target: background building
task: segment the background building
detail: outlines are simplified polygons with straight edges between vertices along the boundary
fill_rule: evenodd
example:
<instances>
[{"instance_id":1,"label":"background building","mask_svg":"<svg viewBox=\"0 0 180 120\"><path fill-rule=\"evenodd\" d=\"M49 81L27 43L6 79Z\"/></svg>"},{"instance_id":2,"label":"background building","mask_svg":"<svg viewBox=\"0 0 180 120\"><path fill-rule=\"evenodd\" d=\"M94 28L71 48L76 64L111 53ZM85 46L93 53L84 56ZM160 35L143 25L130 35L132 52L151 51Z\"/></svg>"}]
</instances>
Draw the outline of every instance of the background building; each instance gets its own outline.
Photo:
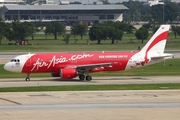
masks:
<instances>
[{"instance_id":1,"label":"background building","mask_svg":"<svg viewBox=\"0 0 180 120\"><path fill-rule=\"evenodd\" d=\"M3 7L3 5L10 4L20 4L26 2L23 0L0 0L0 7Z\"/></svg>"},{"instance_id":2,"label":"background building","mask_svg":"<svg viewBox=\"0 0 180 120\"><path fill-rule=\"evenodd\" d=\"M3 19L7 22L12 22L13 20L26 21L59 21L63 22L67 24L70 24L74 22L81 21L89 23L100 23L104 21L122 21L123 19L123 13L129 9L123 5L81 5L83 4L77 5L60 5L50 4L46 4L44 5L5 5L2 7L1 14Z\"/></svg>"},{"instance_id":3,"label":"background building","mask_svg":"<svg viewBox=\"0 0 180 120\"><path fill-rule=\"evenodd\" d=\"M147 5L151 7L155 5L161 4L162 6L164 3L165 2L161 2L158 0L148 0L146 4L145 2L144 5Z\"/></svg>"}]
</instances>

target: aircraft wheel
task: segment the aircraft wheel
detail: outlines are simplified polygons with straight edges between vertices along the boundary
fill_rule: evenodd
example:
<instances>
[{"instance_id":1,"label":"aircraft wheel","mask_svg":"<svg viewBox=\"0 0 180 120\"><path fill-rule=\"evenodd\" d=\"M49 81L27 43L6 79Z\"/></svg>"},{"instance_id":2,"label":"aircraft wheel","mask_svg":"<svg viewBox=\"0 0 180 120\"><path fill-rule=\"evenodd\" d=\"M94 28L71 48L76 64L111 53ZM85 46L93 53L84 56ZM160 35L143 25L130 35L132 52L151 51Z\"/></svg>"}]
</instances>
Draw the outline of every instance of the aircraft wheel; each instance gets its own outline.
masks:
<instances>
[{"instance_id":1,"label":"aircraft wheel","mask_svg":"<svg viewBox=\"0 0 180 120\"><path fill-rule=\"evenodd\" d=\"M26 77L25 81L26 79L26 81L30 81L29 75L28 77Z\"/></svg>"},{"instance_id":2,"label":"aircraft wheel","mask_svg":"<svg viewBox=\"0 0 180 120\"><path fill-rule=\"evenodd\" d=\"M80 80L84 80L85 78L86 77L82 74L78 76L80 77L79 78Z\"/></svg>"},{"instance_id":3,"label":"aircraft wheel","mask_svg":"<svg viewBox=\"0 0 180 120\"><path fill-rule=\"evenodd\" d=\"M89 81L93 80L92 79L92 77L90 76L86 76L86 80Z\"/></svg>"},{"instance_id":4,"label":"aircraft wheel","mask_svg":"<svg viewBox=\"0 0 180 120\"><path fill-rule=\"evenodd\" d=\"M25 81L30 81L30 73L27 73L27 75Z\"/></svg>"},{"instance_id":5,"label":"aircraft wheel","mask_svg":"<svg viewBox=\"0 0 180 120\"><path fill-rule=\"evenodd\" d=\"M24 80L29 81L30 81L30 78L28 77Z\"/></svg>"}]
</instances>

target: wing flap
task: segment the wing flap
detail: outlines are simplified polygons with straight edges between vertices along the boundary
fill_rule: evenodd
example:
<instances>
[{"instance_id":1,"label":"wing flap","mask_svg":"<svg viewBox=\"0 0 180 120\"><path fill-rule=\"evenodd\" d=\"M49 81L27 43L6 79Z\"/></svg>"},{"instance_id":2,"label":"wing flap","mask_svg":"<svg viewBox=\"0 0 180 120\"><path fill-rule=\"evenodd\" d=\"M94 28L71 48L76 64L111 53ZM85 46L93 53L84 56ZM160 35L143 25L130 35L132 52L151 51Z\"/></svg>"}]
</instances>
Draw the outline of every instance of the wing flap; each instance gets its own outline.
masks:
<instances>
[{"instance_id":1,"label":"wing flap","mask_svg":"<svg viewBox=\"0 0 180 120\"><path fill-rule=\"evenodd\" d=\"M88 68L92 69L100 67L112 67L113 64L117 64L117 62L107 62L109 63L104 63L90 64L79 65L73 66L67 66L67 68Z\"/></svg>"}]
</instances>

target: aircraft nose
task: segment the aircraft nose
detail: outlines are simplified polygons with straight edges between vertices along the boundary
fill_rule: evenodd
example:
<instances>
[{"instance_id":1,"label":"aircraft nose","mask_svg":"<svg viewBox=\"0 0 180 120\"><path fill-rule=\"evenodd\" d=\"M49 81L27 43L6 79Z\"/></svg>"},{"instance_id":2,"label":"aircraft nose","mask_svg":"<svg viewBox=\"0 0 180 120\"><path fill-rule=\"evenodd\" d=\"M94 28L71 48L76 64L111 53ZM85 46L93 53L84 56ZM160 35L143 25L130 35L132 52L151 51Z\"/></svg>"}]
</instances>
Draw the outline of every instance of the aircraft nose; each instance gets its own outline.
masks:
<instances>
[{"instance_id":1,"label":"aircraft nose","mask_svg":"<svg viewBox=\"0 0 180 120\"><path fill-rule=\"evenodd\" d=\"M14 72L21 72L21 68L19 64L20 63L9 62L4 65L4 69L7 71Z\"/></svg>"},{"instance_id":2,"label":"aircraft nose","mask_svg":"<svg viewBox=\"0 0 180 120\"><path fill-rule=\"evenodd\" d=\"M4 65L4 69L8 71L11 71L12 66L8 63L7 63Z\"/></svg>"}]
</instances>

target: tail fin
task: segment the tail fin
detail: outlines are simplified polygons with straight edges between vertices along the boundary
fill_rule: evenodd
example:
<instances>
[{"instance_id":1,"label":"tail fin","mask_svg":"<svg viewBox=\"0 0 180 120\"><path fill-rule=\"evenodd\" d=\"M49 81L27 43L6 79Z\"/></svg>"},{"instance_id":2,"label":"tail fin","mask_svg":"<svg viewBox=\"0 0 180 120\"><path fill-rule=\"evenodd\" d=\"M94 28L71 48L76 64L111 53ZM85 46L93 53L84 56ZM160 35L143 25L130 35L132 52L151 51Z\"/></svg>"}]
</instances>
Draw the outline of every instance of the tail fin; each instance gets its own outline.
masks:
<instances>
[{"instance_id":1,"label":"tail fin","mask_svg":"<svg viewBox=\"0 0 180 120\"><path fill-rule=\"evenodd\" d=\"M151 38L148 42L141 50L142 51L143 51L147 52L152 51L160 53L164 53L165 45L166 45L166 41L167 39L170 26L171 25L161 25L160 27L156 32Z\"/></svg>"}]
</instances>

